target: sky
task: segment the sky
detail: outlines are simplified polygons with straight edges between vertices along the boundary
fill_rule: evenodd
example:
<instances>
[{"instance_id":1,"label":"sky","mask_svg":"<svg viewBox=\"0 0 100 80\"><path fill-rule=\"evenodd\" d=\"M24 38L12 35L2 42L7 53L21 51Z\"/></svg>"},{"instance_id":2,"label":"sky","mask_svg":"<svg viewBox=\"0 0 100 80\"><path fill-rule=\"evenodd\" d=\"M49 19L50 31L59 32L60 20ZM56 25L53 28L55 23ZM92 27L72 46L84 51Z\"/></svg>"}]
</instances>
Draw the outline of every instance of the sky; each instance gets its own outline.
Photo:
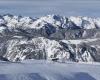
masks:
<instances>
[{"instance_id":1,"label":"sky","mask_svg":"<svg viewBox=\"0 0 100 80\"><path fill-rule=\"evenodd\" d=\"M37 17L53 14L55 14L63 16L83 16L96 17L100 17L100 0L0 0L0 12L1 16L3 14L11 13L10 14L17 15L28 16L33 17Z\"/></svg>"}]
</instances>

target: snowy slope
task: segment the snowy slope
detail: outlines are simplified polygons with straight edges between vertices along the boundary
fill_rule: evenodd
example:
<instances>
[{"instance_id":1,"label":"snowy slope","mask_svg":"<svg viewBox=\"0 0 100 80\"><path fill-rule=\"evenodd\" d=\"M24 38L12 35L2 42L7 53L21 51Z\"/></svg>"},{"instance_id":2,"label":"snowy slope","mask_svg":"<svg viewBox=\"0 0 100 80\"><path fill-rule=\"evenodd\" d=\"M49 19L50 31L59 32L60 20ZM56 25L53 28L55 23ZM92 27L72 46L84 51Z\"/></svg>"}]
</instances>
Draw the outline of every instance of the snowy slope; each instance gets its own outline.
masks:
<instances>
[{"instance_id":1,"label":"snowy slope","mask_svg":"<svg viewBox=\"0 0 100 80\"><path fill-rule=\"evenodd\" d=\"M66 43L69 44L77 44L75 45L83 43L87 43L99 40L99 38L94 38L96 39L85 39L73 40L61 40L61 41Z\"/></svg>"},{"instance_id":2,"label":"snowy slope","mask_svg":"<svg viewBox=\"0 0 100 80\"><path fill-rule=\"evenodd\" d=\"M76 17L68 17L57 15L49 15L38 18L24 17L20 16L16 16L9 14L5 14L7 15L1 15L0 18L0 59L3 60L16 62L14 61L21 61L25 59L43 59L58 58L60 59L58 60L71 61L77 62L75 61L84 62L91 62L95 61L96 62L100 62L100 23L99 25L100 20L99 18L95 18L83 17L80 16Z\"/></svg>"},{"instance_id":3,"label":"snowy slope","mask_svg":"<svg viewBox=\"0 0 100 80\"><path fill-rule=\"evenodd\" d=\"M9 40L7 44L8 44L7 49L7 53L3 56L6 57L8 60L13 61L28 59L33 59L31 58L38 59L47 59L51 57L52 55L52 57L56 56L54 57L59 57L59 59L65 57L66 55L66 58L69 58L69 54L70 53L66 52L67 51L62 48L64 47L60 45L59 42L58 42L54 40L50 40L42 37L37 37L39 38L33 38L33 39L28 41L26 40L16 40L18 39L14 40Z\"/></svg>"},{"instance_id":4,"label":"snowy slope","mask_svg":"<svg viewBox=\"0 0 100 80\"><path fill-rule=\"evenodd\" d=\"M99 80L100 78L100 27L100 20L99 18L79 17L81 16L75 17L65 17L57 15L49 15L42 17L33 19L29 17L15 16L8 14L6 15L2 15L0 18L0 69L0 80ZM54 58L60 59L56 62L52 62L51 59L56 59Z\"/></svg>"},{"instance_id":5,"label":"snowy slope","mask_svg":"<svg viewBox=\"0 0 100 80\"><path fill-rule=\"evenodd\" d=\"M57 15L49 15L38 18L33 19L30 17L15 16L11 15L12 14L7 14L0 17L0 25L5 24L10 29L15 28L13 29L18 28L37 28L35 29L41 28L48 24L50 24L54 27L59 28L76 29L80 29L78 28L85 29L89 29L100 28L100 23L99 25L100 21L100 18L96 18L84 17L79 16L75 17L71 16L72 17L65 17Z\"/></svg>"},{"instance_id":6,"label":"snowy slope","mask_svg":"<svg viewBox=\"0 0 100 80\"><path fill-rule=\"evenodd\" d=\"M56 63L44 61L30 60L26 60L26 61L21 62L23 63L14 63L0 62L0 80L99 80L100 78L100 66L99 62L98 64L88 64L72 63Z\"/></svg>"}]
</instances>

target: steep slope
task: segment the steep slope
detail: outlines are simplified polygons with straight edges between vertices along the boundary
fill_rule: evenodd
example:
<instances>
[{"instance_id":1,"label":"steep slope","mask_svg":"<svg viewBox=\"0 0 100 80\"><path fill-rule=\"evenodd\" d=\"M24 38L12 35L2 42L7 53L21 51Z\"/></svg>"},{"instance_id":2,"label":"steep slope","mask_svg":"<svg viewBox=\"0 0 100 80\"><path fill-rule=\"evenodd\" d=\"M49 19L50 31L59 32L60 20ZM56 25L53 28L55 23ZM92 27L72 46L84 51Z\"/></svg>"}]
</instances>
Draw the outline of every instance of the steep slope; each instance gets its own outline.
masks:
<instances>
[{"instance_id":1,"label":"steep slope","mask_svg":"<svg viewBox=\"0 0 100 80\"><path fill-rule=\"evenodd\" d=\"M52 40L46 39L42 37L37 37L39 38L34 38L31 40L26 41L28 40L19 40L17 39L13 40L9 40L7 43L7 50L5 55L3 56L9 59L7 60L14 61L15 61L27 59L47 59L51 57L51 56L54 57L60 57L58 58L62 57L61 58L65 57L65 55L67 55L66 59L68 57L69 59L69 53L65 52L67 51L62 48L64 47L60 45L59 42L58 42L54 40Z\"/></svg>"},{"instance_id":2,"label":"steep slope","mask_svg":"<svg viewBox=\"0 0 100 80\"><path fill-rule=\"evenodd\" d=\"M64 28L65 30L65 28L68 29L90 29L99 28L100 26L99 21L100 23L100 19L99 18L95 18L81 17L68 17L70 18L60 16L58 15L50 15L39 18L33 19L30 17L15 16L8 14L6 15L4 15L0 17L0 23L2 26L4 23L7 27L12 29L19 28L21 29L22 27L22 29L31 28L39 29L45 27L45 25L49 25L48 24L53 26L54 27L58 29Z\"/></svg>"},{"instance_id":3,"label":"steep slope","mask_svg":"<svg viewBox=\"0 0 100 80\"><path fill-rule=\"evenodd\" d=\"M26 59L42 59L59 58L59 60L64 61L68 60L69 61L82 61L86 62L93 61L100 61L100 43L99 45L100 39L100 23L99 25L100 19L98 18L79 17L69 17L69 18L57 15L50 15L39 18L35 18L33 19L30 17L15 16L8 14L6 15L4 15L0 16L0 56L2 60L16 61L20 61Z\"/></svg>"}]
</instances>

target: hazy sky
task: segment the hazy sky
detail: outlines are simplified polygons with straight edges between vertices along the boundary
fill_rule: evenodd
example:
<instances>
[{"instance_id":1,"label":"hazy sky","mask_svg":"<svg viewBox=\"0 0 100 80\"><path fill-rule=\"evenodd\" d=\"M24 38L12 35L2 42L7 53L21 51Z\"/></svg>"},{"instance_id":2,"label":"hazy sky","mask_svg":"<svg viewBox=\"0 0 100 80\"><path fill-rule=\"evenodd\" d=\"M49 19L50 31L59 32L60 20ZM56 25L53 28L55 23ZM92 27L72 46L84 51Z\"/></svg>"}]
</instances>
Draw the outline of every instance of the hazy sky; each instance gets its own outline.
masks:
<instances>
[{"instance_id":1,"label":"hazy sky","mask_svg":"<svg viewBox=\"0 0 100 80\"><path fill-rule=\"evenodd\" d=\"M88 16L97 17L99 16L100 18L100 0L0 0L0 14L4 14L9 13L17 15L30 16L35 17L42 16L50 14L57 14L67 16Z\"/></svg>"}]
</instances>

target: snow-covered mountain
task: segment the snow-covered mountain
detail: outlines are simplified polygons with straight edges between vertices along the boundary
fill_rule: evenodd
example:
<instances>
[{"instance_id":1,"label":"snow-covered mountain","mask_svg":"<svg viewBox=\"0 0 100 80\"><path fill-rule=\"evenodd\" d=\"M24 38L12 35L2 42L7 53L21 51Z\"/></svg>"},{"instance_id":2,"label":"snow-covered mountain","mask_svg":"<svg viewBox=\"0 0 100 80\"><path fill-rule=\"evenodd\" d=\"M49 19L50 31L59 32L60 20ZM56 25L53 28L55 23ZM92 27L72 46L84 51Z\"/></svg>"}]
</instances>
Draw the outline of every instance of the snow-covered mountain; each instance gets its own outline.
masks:
<instances>
[{"instance_id":1,"label":"snow-covered mountain","mask_svg":"<svg viewBox=\"0 0 100 80\"><path fill-rule=\"evenodd\" d=\"M75 29L87 29L100 28L100 18L93 18L87 17L83 17L77 16L79 17L73 17L73 16L66 18L68 17L65 17L57 15L49 15L42 17L33 19L30 17L15 16L9 14L5 14L7 15L0 16L0 25L3 25L4 24L9 28L13 29L18 28L23 28L21 29L26 28L24 29L28 28L32 28L39 29L45 27L47 25L51 25L56 28L59 29L57 28Z\"/></svg>"},{"instance_id":2,"label":"snow-covered mountain","mask_svg":"<svg viewBox=\"0 0 100 80\"><path fill-rule=\"evenodd\" d=\"M86 62L93 61L100 61L100 22L100 18L95 18L83 17L77 16L79 17L65 17L57 15L49 15L42 17L38 18L34 18L34 19L30 17L15 16L8 14L6 15L1 15L0 18L0 59L4 60L15 61L20 61L26 59L42 59L59 58L59 60L66 61L66 60L71 61L82 61Z\"/></svg>"}]
</instances>

